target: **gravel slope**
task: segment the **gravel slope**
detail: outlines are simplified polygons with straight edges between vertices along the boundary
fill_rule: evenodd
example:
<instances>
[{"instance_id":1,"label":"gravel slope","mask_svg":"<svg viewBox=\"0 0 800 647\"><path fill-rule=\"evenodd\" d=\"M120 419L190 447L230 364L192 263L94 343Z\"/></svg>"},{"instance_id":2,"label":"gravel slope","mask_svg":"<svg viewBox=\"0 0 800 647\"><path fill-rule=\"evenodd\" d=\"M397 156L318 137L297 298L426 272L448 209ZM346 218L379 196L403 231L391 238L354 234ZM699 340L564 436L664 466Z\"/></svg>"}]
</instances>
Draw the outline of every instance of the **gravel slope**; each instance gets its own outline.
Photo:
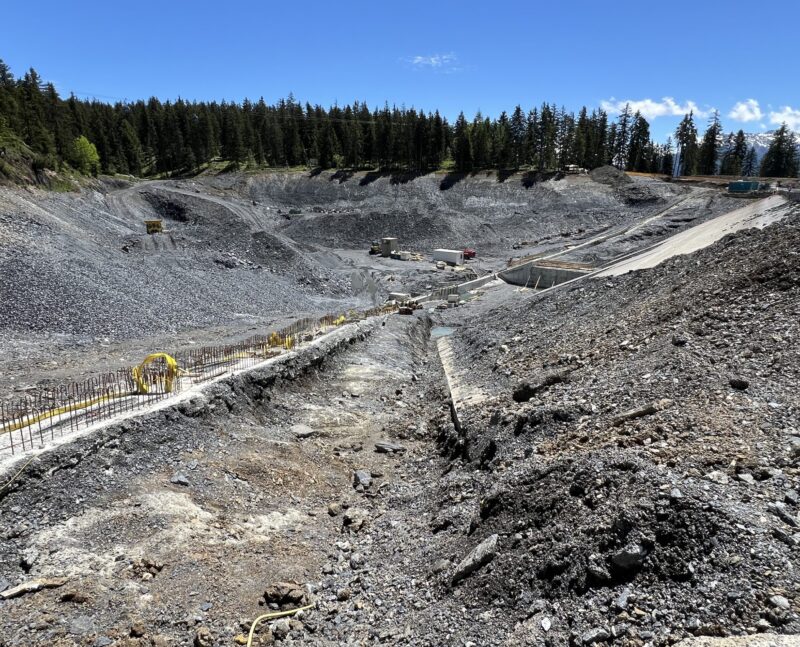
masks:
<instances>
[{"instance_id":1,"label":"gravel slope","mask_svg":"<svg viewBox=\"0 0 800 647\"><path fill-rule=\"evenodd\" d=\"M513 635L545 638L541 623L547 617L555 644L615 641L624 644L667 644L685 635L734 635L766 630L791 633L800 631L797 612L800 481L800 356L796 342L800 329L800 219L796 213L783 224L740 232L690 256L674 258L657 267L614 278L584 281L546 295L506 300L501 307L448 312L445 321L459 328L452 338L460 388L477 395L478 403L461 411L462 435L443 428L442 443L455 462L449 480L469 479L480 493L480 503L442 504L439 516L453 521L439 552L447 556L469 536L471 545L497 533L500 537L497 559L462 585L465 600L481 608L500 605L518 622Z\"/></svg>"},{"instance_id":2,"label":"gravel slope","mask_svg":"<svg viewBox=\"0 0 800 647\"><path fill-rule=\"evenodd\" d=\"M1 643L14 644L23 635L37 645L95 644L102 637L130 647L158 644L230 645L263 603L290 606L269 591L279 579L297 579L299 595L310 595L317 607L297 621L267 624L260 635L266 644L547 645L671 645L688 637L800 633L800 581L796 575L800 530L800 352L800 215L779 224L730 236L699 252L624 276L582 282L538 296L506 286L491 288L471 304L432 315L453 328L454 380L476 398L460 411L462 431L453 430L426 317L393 317L325 362L315 353L310 370L248 375L214 389L204 400L49 456L0 499L0 575L10 585L38 576L69 575L70 583L3 603ZM397 454L374 452L379 439L403 446Z\"/></svg>"},{"instance_id":3,"label":"gravel slope","mask_svg":"<svg viewBox=\"0 0 800 647\"><path fill-rule=\"evenodd\" d=\"M79 378L133 363L152 350L175 351L189 344L219 343L267 329L294 317L373 305L391 291L421 292L459 278L454 272L437 272L430 261L406 263L369 257L365 252L370 239L395 234L404 246L426 253L439 246L478 246L480 257L474 266L480 274L505 264L507 257L544 249L563 249L566 244L618 225L640 221L674 203L695 208L690 219L706 217L727 206L726 198L704 196L703 192L642 179L619 186L618 176L609 171L600 183L584 176L533 182L518 173L503 180L481 174L453 179L439 175L404 178L371 174L297 173L243 174L130 184L117 180L101 180L77 193L57 193L31 189L0 188L0 388L7 394ZM162 218L168 232L150 237L144 232L144 219ZM591 248L591 255L617 253L612 246ZM631 240L614 243L626 247L644 243Z\"/></svg>"}]
</instances>

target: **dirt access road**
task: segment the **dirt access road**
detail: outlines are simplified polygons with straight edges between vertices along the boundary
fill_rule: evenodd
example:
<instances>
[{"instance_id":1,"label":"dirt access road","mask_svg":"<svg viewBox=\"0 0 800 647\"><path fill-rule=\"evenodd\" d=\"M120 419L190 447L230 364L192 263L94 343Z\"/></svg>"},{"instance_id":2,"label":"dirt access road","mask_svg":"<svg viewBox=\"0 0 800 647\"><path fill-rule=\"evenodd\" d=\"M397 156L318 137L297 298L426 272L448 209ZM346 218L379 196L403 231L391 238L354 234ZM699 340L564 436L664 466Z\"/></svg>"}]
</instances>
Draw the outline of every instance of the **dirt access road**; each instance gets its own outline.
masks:
<instances>
[{"instance_id":1,"label":"dirt access road","mask_svg":"<svg viewBox=\"0 0 800 647\"><path fill-rule=\"evenodd\" d=\"M774 195L767 198L750 203L740 208L702 223L684 231L645 251L598 274L598 276L616 276L635 270L654 267L667 259L677 255L688 254L708 246L727 235L748 228L763 228L782 219L793 207L783 196Z\"/></svg>"}]
</instances>

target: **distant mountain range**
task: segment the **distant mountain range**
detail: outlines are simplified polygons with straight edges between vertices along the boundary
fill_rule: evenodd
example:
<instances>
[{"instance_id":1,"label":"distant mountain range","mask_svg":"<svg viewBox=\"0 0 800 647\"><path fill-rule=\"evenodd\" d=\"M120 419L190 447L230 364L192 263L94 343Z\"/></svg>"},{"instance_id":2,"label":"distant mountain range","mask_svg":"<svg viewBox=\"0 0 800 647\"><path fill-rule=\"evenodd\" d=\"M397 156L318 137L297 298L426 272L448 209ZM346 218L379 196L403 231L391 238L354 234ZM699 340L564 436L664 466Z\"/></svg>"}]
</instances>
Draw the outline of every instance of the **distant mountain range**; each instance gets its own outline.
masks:
<instances>
[{"instance_id":1,"label":"distant mountain range","mask_svg":"<svg viewBox=\"0 0 800 647\"><path fill-rule=\"evenodd\" d=\"M755 133L745 133L745 137L747 142L748 147L752 145L755 149L758 162L759 163L772 143L776 132L775 130Z\"/></svg>"}]
</instances>

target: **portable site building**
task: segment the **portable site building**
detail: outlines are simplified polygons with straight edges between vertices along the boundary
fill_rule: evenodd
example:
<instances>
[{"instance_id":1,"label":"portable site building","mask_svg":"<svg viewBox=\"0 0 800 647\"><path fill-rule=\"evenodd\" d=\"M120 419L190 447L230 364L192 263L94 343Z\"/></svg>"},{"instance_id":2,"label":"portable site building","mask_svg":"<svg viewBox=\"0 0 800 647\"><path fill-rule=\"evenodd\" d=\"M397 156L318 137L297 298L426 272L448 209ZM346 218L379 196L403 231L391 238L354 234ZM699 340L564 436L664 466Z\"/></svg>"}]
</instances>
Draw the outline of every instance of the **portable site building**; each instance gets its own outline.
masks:
<instances>
[{"instance_id":1,"label":"portable site building","mask_svg":"<svg viewBox=\"0 0 800 647\"><path fill-rule=\"evenodd\" d=\"M433 261L442 261L451 265L463 265L464 259L463 250L435 249L433 252Z\"/></svg>"},{"instance_id":2,"label":"portable site building","mask_svg":"<svg viewBox=\"0 0 800 647\"><path fill-rule=\"evenodd\" d=\"M381 239L381 257L390 257L392 252L399 250L399 243L397 238L391 237L386 237Z\"/></svg>"}]
</instances>

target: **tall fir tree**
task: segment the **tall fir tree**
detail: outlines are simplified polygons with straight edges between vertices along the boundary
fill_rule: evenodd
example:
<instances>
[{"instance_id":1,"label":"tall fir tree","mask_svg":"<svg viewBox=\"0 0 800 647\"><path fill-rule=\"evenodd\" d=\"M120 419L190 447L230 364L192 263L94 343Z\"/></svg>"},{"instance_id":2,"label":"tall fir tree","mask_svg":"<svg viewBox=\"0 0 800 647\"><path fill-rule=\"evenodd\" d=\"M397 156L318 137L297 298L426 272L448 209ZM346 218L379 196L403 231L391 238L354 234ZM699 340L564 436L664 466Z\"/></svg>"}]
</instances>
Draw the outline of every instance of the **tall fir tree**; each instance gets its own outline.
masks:
<instances>
[{"instance_id":1,"label":"tall fir tree","mask_svg":"<svg viewBox=\"0 0 800 647\"><path fill-rule=\"evenodd\" d=\"M753 177L758 174L757 153L754 146L750 146L743 160L741 174L745 177Z\"/></svg>"},{"instance_id":2,"label":"tall fir tree","mask_svg":"<svg viewBox=\"0 0 800 647\"><path fill-rule=\"evenodd\" d=\"M509 125L511 152L510 166L516 169L525 164L526 118L521 106L517 105L512 114Z\"/></svg>"},{"instance_id":3,"label":"tall fir tree","mask_svg":"<svg viewBox=\"0 0 800 647\"><path fill-rule=\"evenodd\" d=\"M798 173L798 143L794 134L784 122L776 132L771 143L761 162L760 173L761 177L796 177Z\"/></svg>"},{"instance_id":4,"label":"tall fir tree","mask_svg":"<svg viewBox=\"0 0 800 647\"><path fill-rule=\"evenodd\" d=\"M724 146L721 155L720 174L736 176L741 175L748 148L745 133L740 129L736 134L730 133Z\"/></svg>"},{"instance_id":5,"label":"tall fir tree","mask_svg":"<svg viewBox=\"0 0 800 647\"><path fill-rule=\"evenodd\" d=\"M473 167L472 148L470 138L469 127L463 112L461 112L456 120L455 125L453 141L454 153L453 153L456 171L470 171Z\"/></svg>"},{"instance_id":6,"label":"tall fir tree","mask_svg":"<svg viewBox=\"0 0 800 647\"><path fill-rule=\"evenodd\" d=\"M625 169L628 163L631 130L634 117L629 104L626 104L619 116L617 121L613 147L612 160L613 165L621 169Z\"/></svg>"},{"instance_id":7,"label":"tall fir tree","mask_svg":"<svg viewBox=\"0 0 800 647\"><path fill-rule=\"evenodd\" d=\"M649 172L651 164L650 153L651 144L650 139L649 124L638 111L634 114L628 149L628 154L625 168L630 171L645 172Z\"/></svg>"},{"instance_id":8,"label":"tall fir tree","mask_svg":"<svg viewBox=\"0 0 800 647\"><path fill-rule=\"evenodd\" d=\"M678 149L679 167L678 174L683 176L696 175L698 153L697 132L696 127L694 123L693 112L686 114L678 126L675 133L675 139Z\"/></svg>"},{"instance_id":9,"label":"tall fir tree","mask_svg":"<svg viewBox=\"0 0 800 647\"><path fill-rule=\"evenodd\" d=\"M717 163L722 141L722 128L719 117L718 111L714 111L700 145L697 158L697 171L699 175L717 175Z\"/></svg>"}]
</instances>

